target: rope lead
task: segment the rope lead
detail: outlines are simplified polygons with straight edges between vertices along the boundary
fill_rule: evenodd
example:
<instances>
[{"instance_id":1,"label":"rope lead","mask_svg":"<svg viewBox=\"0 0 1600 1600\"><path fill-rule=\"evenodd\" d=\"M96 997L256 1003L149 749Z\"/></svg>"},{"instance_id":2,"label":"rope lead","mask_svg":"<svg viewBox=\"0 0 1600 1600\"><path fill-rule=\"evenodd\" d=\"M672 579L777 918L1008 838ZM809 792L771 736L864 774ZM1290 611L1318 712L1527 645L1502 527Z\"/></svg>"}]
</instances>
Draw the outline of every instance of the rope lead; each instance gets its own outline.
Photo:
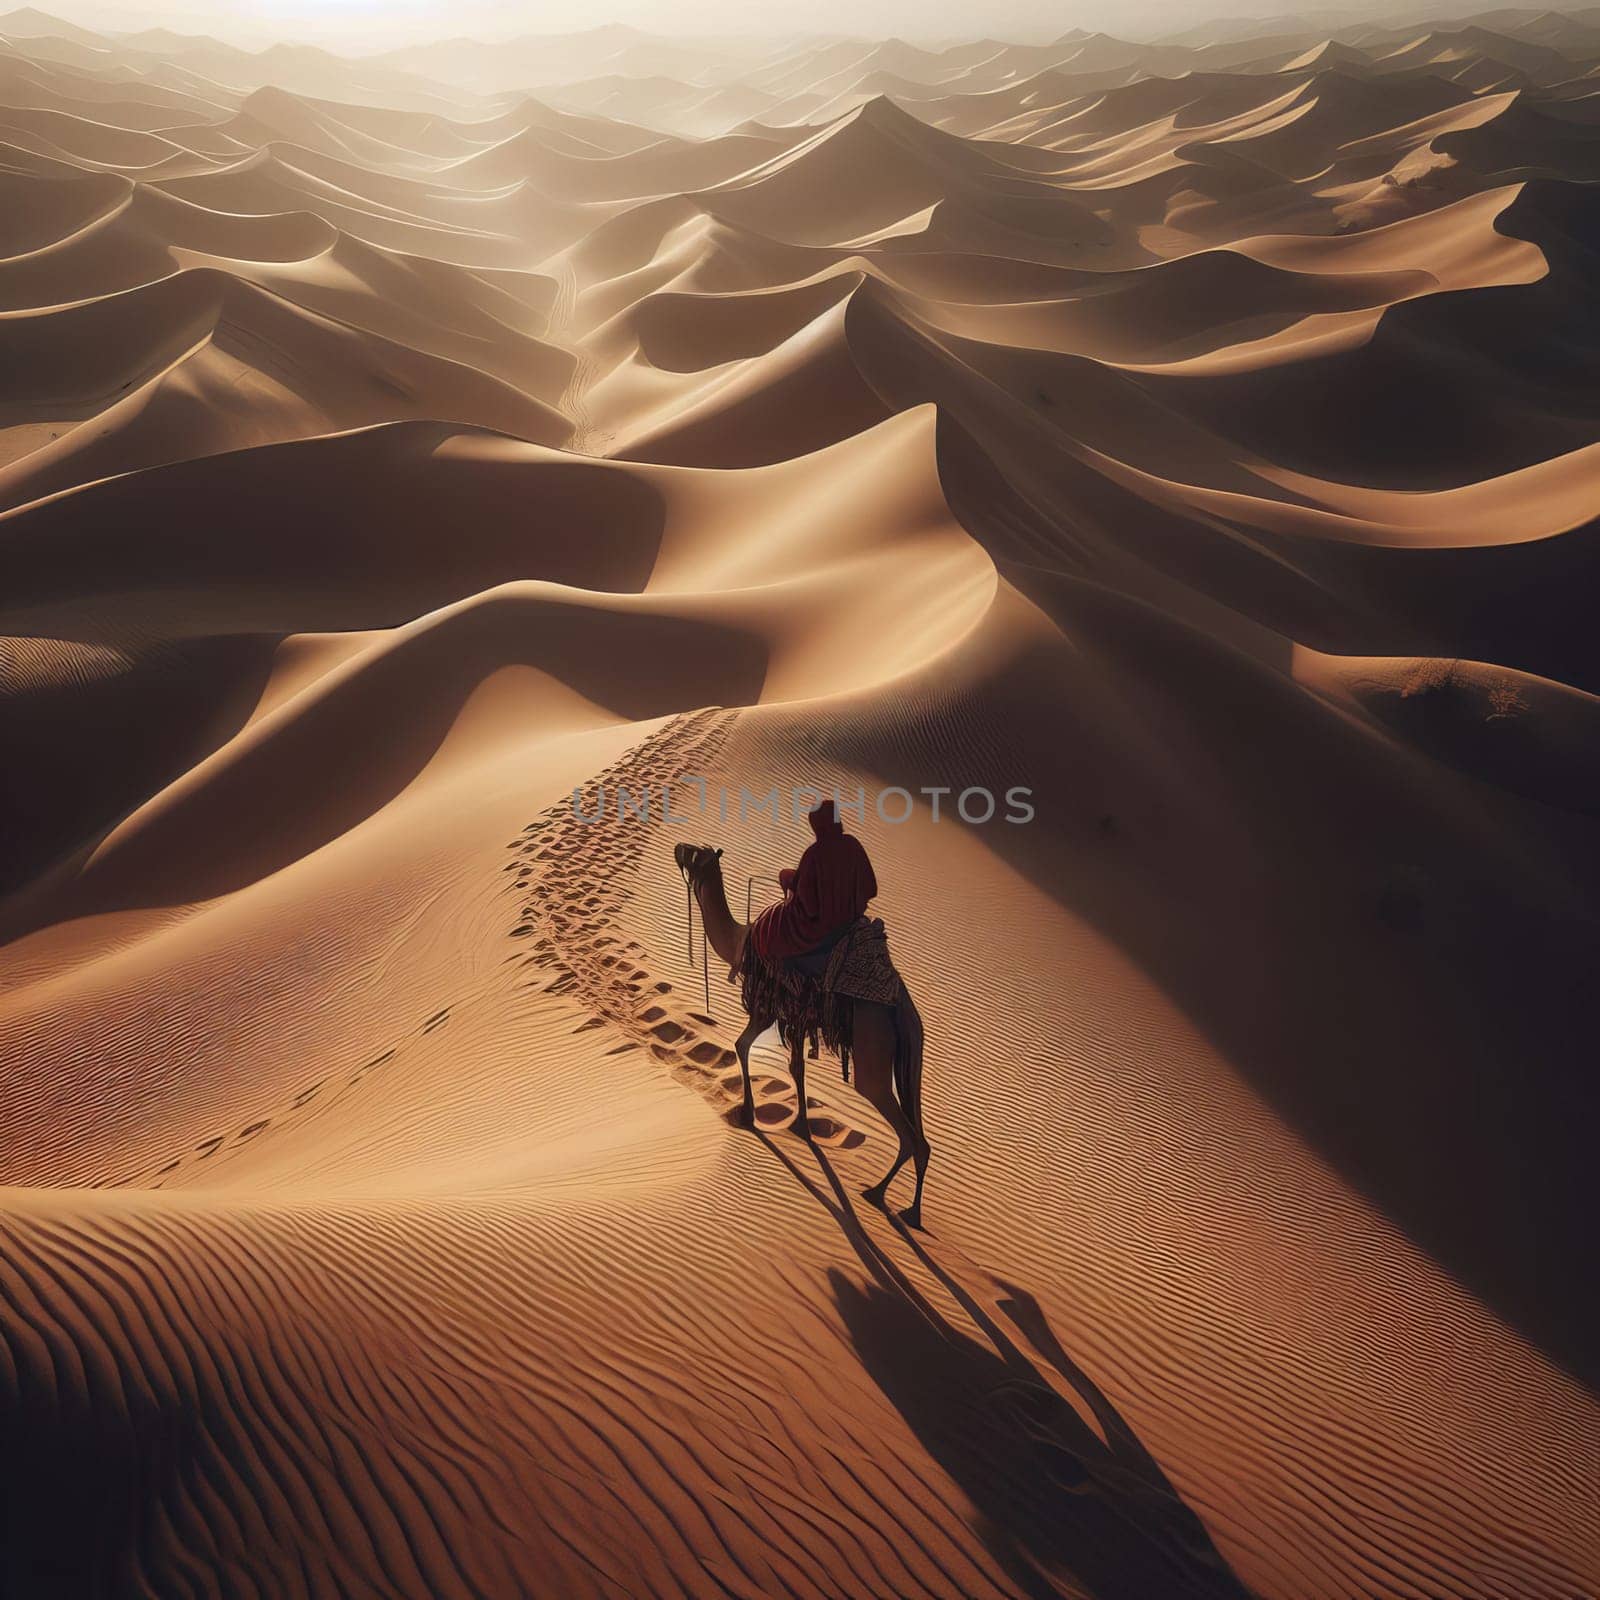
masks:
<instances>
[{"instance_id":1,"label":"rope lead","mask_svg":"<svg viewBox=\"0 0 1600 1600\"><path fill-rule=\"evenodd\" d=\"M689 868L679 866L686 886L686 915L687 959L692 970L693 944L693 932L694 886ZM707 1016L711 1013L709 994L709 941L704 930L704 919L702 914L702 956L705 1009Z\"/></svg>"}]
</instances>

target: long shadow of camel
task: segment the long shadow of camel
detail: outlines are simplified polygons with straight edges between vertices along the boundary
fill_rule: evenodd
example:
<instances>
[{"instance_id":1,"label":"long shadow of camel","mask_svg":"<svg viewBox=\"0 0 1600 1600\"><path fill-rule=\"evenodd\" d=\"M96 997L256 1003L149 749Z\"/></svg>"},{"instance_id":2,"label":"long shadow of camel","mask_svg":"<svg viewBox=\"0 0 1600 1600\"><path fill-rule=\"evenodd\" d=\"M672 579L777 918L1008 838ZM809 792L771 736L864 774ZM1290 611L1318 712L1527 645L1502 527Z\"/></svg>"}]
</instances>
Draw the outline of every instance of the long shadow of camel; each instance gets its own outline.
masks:
<instances>
[{"instance_id":1,"label":"long shadow of camel","mask_svg":"<svg viewBox=\"0 0 1600 1600\"><path fill-rule=\"evenodd\" d=\"M1000 1281L996 1309L1032 1349L1031 1357L990 1311L897 1220L896 1226L910 1248L983 1334L981 1341L953 1326L867 1234L823 1150L814 1149L832 1196L811 1180L778 1144L763 1133L758 1136L836 1221L873 1281L863 1288L835 1268L829 1271L831 1289L862 1363L926 1449L974 1505L983 1541L1021 1594L1039 1599L1086 1592L1099 1600L1251 1600L1204 1529L1118 1411L1061 1346L1037 1302L1027 1291ZM1066 1384L1093 1416L1098 1432L1047 1377L1045 1368Z\"/></svg>"}]
</instances>

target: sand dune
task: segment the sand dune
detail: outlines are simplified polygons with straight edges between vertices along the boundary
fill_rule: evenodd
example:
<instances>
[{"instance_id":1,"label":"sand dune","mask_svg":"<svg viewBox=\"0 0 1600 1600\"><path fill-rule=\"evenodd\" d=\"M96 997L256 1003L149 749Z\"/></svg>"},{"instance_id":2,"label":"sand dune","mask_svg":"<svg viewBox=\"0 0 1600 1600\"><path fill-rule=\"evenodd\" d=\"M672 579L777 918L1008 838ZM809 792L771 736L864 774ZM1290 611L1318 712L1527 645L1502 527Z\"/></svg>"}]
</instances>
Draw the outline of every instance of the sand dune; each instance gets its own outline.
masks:
<instances>
[{"instance_id":1,"label":"sand dune","mask_svg":"<svg viewBox=\"0 0 1600 1600\"><path fill-rule=\"evenodd\" d=\"M22 1596L1072 1596L1090 1600L1564 1600L1600 1592L1592 1010L1600 750L1600 325L1600 13L1213 23L1161 40L662 39L631 29L424 44L363 58L150 29L114 37L28 10L0 16L0 1413L0 1592ZM755 1131L738 1129L737 994L685 924L674 842L720 844L737 913L794 860L803 826L737 800L802 786L914 790L906 822L862 816L892 943L928 1027L926 1229L861 1200L893 1140L825 1058L807 1076L811 1143L777 1042L755 1047ZM1027 787L1032 821L967 821L952 795Z\"/></svg>"}]
</instances>

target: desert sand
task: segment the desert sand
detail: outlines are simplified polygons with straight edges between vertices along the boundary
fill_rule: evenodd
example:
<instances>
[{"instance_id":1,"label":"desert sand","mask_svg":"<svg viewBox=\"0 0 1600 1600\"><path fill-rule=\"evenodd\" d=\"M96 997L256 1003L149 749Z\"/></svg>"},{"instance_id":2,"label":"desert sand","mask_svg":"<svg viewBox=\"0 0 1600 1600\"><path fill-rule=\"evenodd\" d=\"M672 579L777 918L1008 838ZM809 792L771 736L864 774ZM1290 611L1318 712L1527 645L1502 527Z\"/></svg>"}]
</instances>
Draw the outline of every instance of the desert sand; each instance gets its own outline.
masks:
<instances>
[{"instance_id":1,"label":"desert sand","mask_svg":"<svg viewBox=\"0 0 1600 1600\"><path fill-rule=\"evenodd\" d=\"M1519 13L1342 28L1205 25L1161 42L670 41L621 29L493 47L465 39L363 57L152 32L112 38L28 10L0 18L0 1583L5 1596L739 1596L1568 1600L1600 1593L1594 983L1600 852L1600 13ZM776 1043L757 1046L757 1129L736 1128L738 996L687 929L675 841L722 845L734 898L796 859L803 823L695 810L689 779L715 790L1030 788L1031 822L847 818L875 860L892 947L928 1025L926 1229L862 1201L893 1143L831 1061L812 1063L810 1144ZM571 796L668 784L680 814L578 821Z\"/></svg>"}]
</instances>

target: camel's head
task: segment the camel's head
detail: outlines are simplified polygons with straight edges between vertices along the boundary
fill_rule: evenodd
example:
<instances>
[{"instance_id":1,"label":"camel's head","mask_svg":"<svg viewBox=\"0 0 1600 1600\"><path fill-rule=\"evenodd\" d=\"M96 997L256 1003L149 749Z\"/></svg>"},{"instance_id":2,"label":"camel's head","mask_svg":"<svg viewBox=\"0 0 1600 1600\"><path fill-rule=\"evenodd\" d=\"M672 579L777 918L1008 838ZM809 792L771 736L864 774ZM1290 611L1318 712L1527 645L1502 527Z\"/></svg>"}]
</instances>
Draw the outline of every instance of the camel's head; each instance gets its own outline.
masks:
<instances>
[{"instance_id":1,"label":"camel's head","mask_svg":"<svg viewBox=\"0 0 1600 1600\"><path fill-rule=\"evenodd\" d=\"M713 874L720 879L722 850L708 845L698 845L681 842L674 846L674 858L679 870L696 889L713 878Z\"/></svg>"}]
</instances>

